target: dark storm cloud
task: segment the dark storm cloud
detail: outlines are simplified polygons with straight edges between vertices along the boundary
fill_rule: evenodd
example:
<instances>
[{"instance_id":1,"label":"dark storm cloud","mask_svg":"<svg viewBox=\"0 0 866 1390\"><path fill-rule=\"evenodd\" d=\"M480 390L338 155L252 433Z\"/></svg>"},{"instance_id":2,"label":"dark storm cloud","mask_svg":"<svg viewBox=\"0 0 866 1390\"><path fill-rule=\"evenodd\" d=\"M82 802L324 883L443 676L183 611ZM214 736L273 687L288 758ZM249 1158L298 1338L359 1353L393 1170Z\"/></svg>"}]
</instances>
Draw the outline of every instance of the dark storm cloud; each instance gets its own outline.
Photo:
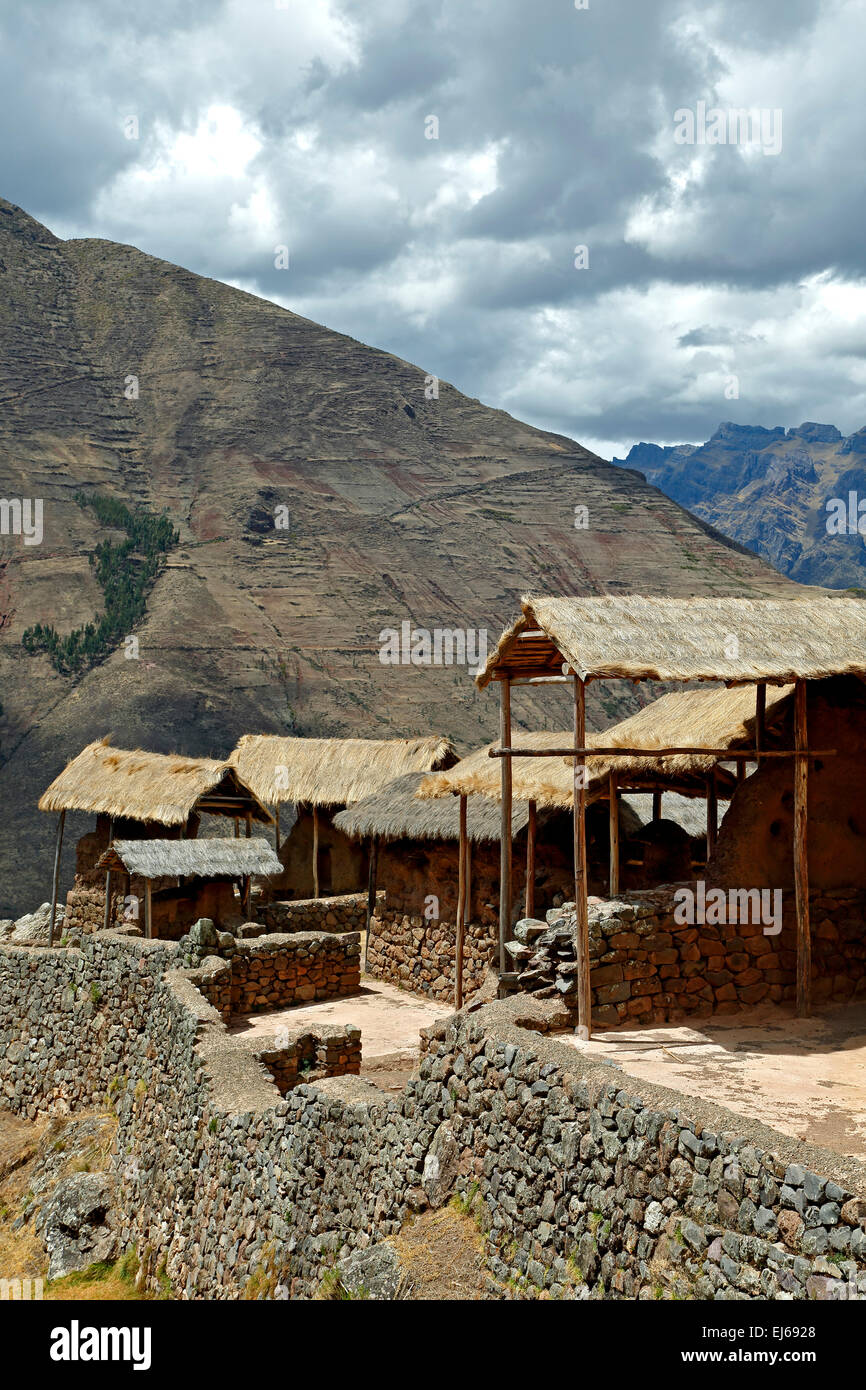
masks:
<instances>
[{"instance_id":1,"label":"dark storm cloud","mask_svg":"<svg viewBox=\"0 0 866 1390\"><path fill-rule=\"evenodd\" d=\"M0 111L5 127L1 191L63 234L108 236L253 290L426 366L473 395L600 447L623 448L633 438L704 438L723 417L769 423L831 418L848 432L866 420L866 403L852 321L863 307L866 116L859 94L864 18L861 0L729 0L719 7L684 0L594 0L581 12L568 0L441 0L435 7L409 0L158 0L143 8L118 0L80 0L12 8L0 18ZM781 111L781 151L675 143L676 112L700 103ZM280 245L291 247L290 270L274 267ZM123 121L139 119L139 139L125 139ZM576 248L586 245L589 266L575 268Z\"/></svg>"}]
</instances>

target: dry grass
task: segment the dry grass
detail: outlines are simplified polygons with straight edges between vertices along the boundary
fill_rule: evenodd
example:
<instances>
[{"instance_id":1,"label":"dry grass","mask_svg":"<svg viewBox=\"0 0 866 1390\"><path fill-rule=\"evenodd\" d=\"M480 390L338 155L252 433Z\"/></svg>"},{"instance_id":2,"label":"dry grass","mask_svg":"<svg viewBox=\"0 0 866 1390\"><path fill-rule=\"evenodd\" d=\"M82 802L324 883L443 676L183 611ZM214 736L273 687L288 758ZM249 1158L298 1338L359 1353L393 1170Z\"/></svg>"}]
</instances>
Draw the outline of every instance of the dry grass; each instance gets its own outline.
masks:
<instances>
[{"instance_id":1,"label":"dry grass","mask_svg":"<svg viewBox=\"0 0 866 1390\"><path fill-rule=\"evenodd\" d=\"M150 879L166 876L192 876L207 877L279 874L283 869L271 845L262 837L240 838L166 839L116 840L100 858L97 867L101 869L124 869L131 873Z\"/></svg>"},{"instance_id":2,"label":"dry grass","mask_svg":"<svg viewBox=\"0 0 866 1390\"><path fill-rule=\"evenodd\" d=\"M333 825L349 836L363 838L374 835L387 840L406 839L415 840L456 841L459 837L459 799L454 795L421 799L416 794L422 781L433 781L440 776L447 778L450 773L438 774L410 773L388 784L382 791L339 812L333 819ZM474 797L467 805L467 835L474 842L496 841L500 834L500 811L492 801ZM525 803L516 801L512 811L512 832L515 837L528 822L528 811Z\"/></svg>"}]
</instances>

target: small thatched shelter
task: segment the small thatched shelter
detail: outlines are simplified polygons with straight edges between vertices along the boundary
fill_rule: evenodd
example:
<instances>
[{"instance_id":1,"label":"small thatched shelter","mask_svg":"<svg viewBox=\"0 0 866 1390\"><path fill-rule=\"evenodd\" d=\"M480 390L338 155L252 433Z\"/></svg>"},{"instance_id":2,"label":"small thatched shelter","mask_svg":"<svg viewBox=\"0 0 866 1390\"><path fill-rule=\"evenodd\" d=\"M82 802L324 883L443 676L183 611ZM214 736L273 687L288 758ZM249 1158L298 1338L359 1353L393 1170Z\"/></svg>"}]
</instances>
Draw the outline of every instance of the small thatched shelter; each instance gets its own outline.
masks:
<instances>
[{"instance_id":1,"label":"small thatched shelter","mask_svg":"<svg viewBox=\"0 0 866 1390\"><path fill-rule=\"evenodd\" d=\"M459 807L455 796L419 799L418 788L426 774L417 772L402 775L375 794L345 809L334 817L334 826L353 838L368 839L375 836L381 841L456 841L459 837ZM498 840L500 829L499 808L486 798L474 798L468 807L467 822L467 838L476 843ZM528 823L528 808L525 801L515 800L512 809L512 832L515 837Z\"/></svg>"},{"instance_id":2,"label":"small thatched shelter","mask_svg":"<svg viewBox=\"0 0 866 1390\"><path fill-rule=\"evenodd\" d=\"M512 982L505 968L505 945L511 894L511 846L508 831L512 793L512 765L515 758L569 757L574 785L574 894L577 916L577 989L579 1025L590 1032L590 997L585 818L588 796L587 759L610 756L612 786L630 759L674 766L681 756L711 760L714 789L718 763L787 758L793 769L793 853L796 908L796 982L798 1013L810 1011L811 953L806 825L810 759L835 755L836 749L810 750L807 732L807 684L838 676L866 677L866 604L859 599L806 595L789 599L739 598L670 598L618 595L591 598L530 596L523 598L521 616L507 629L476 679L481 690L494 680L500 686L500 739L490 756L501 761L501 815L500 972L504 988ZM679 682L697 681L756 687L754 715L744 733L755 741L751 749L684 737L682 744L669 741L683 726L682 706L669 706L664 739L631 747L586 737L586 687L593 680L619 679ZM571 740L560 749L519 747L511 733L511 691L519 685L570 684L574 694L574 725ZM767 687L791 686L793 748L767 746ZM705 713L707 734L723 728L727 716L708 700ZM692 732L703 725L696 718Z\"/></svg>"},{"instance_id":3,"label":"small thatched shelter","mask_svg":"<svg viewBox=\"0 0 866 1390\"><path fill-rule=\"evenodd\" d=\"M274 735L243 735L229 759L241 777L265 803L275 808L277 827L277 851L283 863L282 879L273 883L271 892L300 898L359 891L370 877L367 846L355 842L334 825L334 815L342 809L377 794L399 777L450 767L458 758L450 741L438 735L409 738L382 739L285 737ZM296 819L282 845L279 834L280 807L294 805Z\"/></svg>"},{"instance_id":4,"label":"small thatched shelter","mask_svg":"<svg viewBox=\"0 0 866 1390\"><path fill-rule=\"evenodd\" d=\"M237 834L241 820L249 837L253 821L270 825L272 817L232 765L223 761L116 748L107 736L88 745L61 771L39 799L40 810L59 813L52 896L51 934L53 938L64 822L67 811L95 813L97 828L77 842L76 883L67 900L67 925L86 930L109 925L112 907L96 864L112 838L137 839L153 837L155 827L171 829L178 838L195 839L202 814L231 817Z\"/></svg>"},{"instance_id":5,"label":"small thatched shelter","mask_svg":"<svg viewBox=\"0 0 866 1390\"><path fill-rule=\"evenodd\" d=\"M200 917L209 917L218 924L235 915L234 882L240 883L242 903L247 897L250 876L279 874L281 865L271 846L262 838L234 838L114 840L98 861L97 868L106 873L108 893L112 872L125 875L124 903L138 905L142 895L144 900L144 929L146 937L178 935ZM164 882L152 892L153 883Z\"/></svg>"}]
</instances>

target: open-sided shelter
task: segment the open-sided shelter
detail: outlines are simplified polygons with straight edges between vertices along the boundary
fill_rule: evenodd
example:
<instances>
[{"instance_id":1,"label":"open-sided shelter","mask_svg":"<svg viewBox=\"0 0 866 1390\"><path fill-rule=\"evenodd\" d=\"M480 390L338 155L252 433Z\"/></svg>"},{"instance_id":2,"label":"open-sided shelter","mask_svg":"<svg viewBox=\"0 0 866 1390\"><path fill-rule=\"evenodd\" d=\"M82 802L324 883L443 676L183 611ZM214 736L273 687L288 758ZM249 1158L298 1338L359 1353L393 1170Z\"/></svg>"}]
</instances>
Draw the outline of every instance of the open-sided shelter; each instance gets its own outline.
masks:
<instances>
[{"instance_id":1,"label":"open-sided shelter","mask_svg":"<svg viewBox=\"0 0 866 1390\"><path fill-rule=\"evenodd\" d=\"M800 1014L810 1011L811 959L808 891L807 810L809 759L833 755L835 750L812 750L808 746L806 682L841 675L866 675L866 602L844 597L807 596L788 599L708 598L681 599L620 595L588 598L532 596L523 598L521 616L504 633L476 681L482 690L493 680L500 687L500 741L490 755L501 760L501 814L500 974L506 983L505 954L511 875L510 815L513 759L563 756L571 759L574 793L574 893L576 909L579 1025L590 1033L590 997L585 822L587 799L585 764L589 756L609 756L616 760L637 756L659 762L682 755L705 756L717 762L787 758L793 761L793 854L797 939L797 1003ZM747 749L693 743L631 748L589 742L586 733L586 688L594 680L619 678L633 681L708 682L753 686L755 693L754 747ZM521 684L567 683L573 690L574 721L570 748L518 748L511 734L511 690ZM767 687L793 685L793 748L769 748L765 742Z\"/></svg>"},{"instance_id":2,"label":"open-sided shelter","mask_svg":"<svg viewBox=\"0 0 866 1390\"><path fill-rule=\"evenodd\" d=\"M144 936L171 937L179 935L201 916L210 918L219 926L235 914L234 885L241 888L241 902L248 898L249 878L279 873L281 865L268 841L260 837L205 838L199 839L159 839L113 840L96 865L107 876L106 893L111 893L111 874L121 874L124 900L137 906L143 901Z\"/></svg>"}]
</instances>

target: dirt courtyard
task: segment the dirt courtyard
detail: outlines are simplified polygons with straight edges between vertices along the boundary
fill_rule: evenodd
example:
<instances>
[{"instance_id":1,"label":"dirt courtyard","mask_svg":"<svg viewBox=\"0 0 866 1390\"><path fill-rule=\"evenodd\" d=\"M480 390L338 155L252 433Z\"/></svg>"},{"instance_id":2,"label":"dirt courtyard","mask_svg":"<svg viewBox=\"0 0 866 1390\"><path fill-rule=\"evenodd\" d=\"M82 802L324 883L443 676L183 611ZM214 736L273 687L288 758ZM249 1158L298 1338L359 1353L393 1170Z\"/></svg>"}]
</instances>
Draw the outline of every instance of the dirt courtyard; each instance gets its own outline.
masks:
<instances>
[{"instance_id":1,"label":"dirt courtyard","mask_svg":"<svg viewBox=\"0 0 866 1390\"><path fill-rule=\"evenodd\" d=\"M579 1048L595 1060L606 1060L629 1074L726 1106L735 1112L757 1119L790 1135L848 1155L866 1158L866 1002L824 1007L810 1019L799 1019L779 1008L765 1008L682 1026L666 1025L601 1033L584 1045L568 1034L558 1038Z\"/></svg>"}]
</instances>

